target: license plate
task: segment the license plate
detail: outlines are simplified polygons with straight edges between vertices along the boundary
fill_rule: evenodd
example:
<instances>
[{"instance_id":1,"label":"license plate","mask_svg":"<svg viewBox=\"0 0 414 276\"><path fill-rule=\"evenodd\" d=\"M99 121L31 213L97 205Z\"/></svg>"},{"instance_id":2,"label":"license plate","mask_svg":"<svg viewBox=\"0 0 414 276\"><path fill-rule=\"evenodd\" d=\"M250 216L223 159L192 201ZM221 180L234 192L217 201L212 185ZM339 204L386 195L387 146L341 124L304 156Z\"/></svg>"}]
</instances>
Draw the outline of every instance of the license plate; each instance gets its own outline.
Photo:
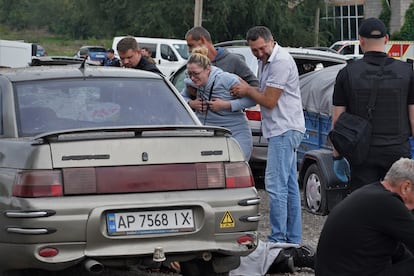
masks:
<instances>
[{"instance_id":1,"label":"license plate","mask_svg":"<svg viewBox=\"0 0 414 276\"><path fill-rule=\"evenodd\" d=\"M194 231L194 224L193 211L190 209L180 209L178 210L148 211L134 212L127 212L107 213L106 217L107 219L107 230L109 235L127 235L160 234L178 232L187 232Z\"/></svg>"}]
</instances>

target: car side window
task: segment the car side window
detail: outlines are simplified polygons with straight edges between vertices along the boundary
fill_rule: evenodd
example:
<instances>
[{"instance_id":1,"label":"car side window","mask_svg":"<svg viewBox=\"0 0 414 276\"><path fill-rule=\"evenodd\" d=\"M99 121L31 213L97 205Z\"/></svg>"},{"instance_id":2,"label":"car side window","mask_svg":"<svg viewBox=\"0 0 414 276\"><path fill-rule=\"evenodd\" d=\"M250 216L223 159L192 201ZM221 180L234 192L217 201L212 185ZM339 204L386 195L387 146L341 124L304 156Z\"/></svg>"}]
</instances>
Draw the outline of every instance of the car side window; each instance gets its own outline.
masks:
<instances>
[{"instance_id":1,"label":"car side window","mask_svg":"<svg viewBox=\"0 0 414 276\"><path fill-rule=\"evenodd\" d=\"M345 47L344 47L342 51L341 50L341 54L346 55L354 54L354 45L349 45Z\"/></svg>"},{"instance_id":2,"label":"car side window","mask_svg":"<svg viewBox=\"0 0 414 276\"><path fill-rule=\"evenodd\" d=\"M178 59L177 57L169 45L163 44L162 43L160 47L161 51L161 57L169 61L178 61Z\"/></svg>"},{"instance_id":3,"label":"car side window","mask_svg":"<svg viewBox=\"0 0 414 276\"><path fill-rule=\"evenodd\" d=\"M141 49L143 48L147 48L151 53L151 57L154 58L156 58L156 51L157 45L152 43L142 43L138 42Z\"/></svg>"}]
</instances>

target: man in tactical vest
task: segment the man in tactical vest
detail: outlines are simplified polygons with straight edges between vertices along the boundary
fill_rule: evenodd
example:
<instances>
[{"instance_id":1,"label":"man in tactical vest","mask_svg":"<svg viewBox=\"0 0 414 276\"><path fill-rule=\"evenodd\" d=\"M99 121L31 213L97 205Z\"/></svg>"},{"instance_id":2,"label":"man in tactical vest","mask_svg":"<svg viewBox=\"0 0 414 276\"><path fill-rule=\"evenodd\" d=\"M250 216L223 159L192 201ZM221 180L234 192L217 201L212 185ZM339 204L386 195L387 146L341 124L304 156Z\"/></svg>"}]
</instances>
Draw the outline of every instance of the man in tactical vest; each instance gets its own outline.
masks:
<instances>
[{"instance_id":1,"label":"man in tactical vest","mask_svg":"<svg viewBox=\"0 0 414 276\"><path fill-rule=\"evenodd\" d=\"M384 50L389 38L384 23L376 18L368 18L363 21L359 29L359 41L364 54L362 59L351 62L338 73L333 95L333 108L332 123L333 127L341 112L348 112L369 119L367 106L372 92L376 93L374 107L371 112L372 134L368 155L362 163L358 164L349 163L337 150L333 149L334 165L334 171L338 178L347 182L350 169L350 192L366 184L374 182L383 178L388 170L395 161L402 157L411 158L411 154L409 138L414 130L414 77L412 64L388 57Z\"/></svg>"}]
</instances>

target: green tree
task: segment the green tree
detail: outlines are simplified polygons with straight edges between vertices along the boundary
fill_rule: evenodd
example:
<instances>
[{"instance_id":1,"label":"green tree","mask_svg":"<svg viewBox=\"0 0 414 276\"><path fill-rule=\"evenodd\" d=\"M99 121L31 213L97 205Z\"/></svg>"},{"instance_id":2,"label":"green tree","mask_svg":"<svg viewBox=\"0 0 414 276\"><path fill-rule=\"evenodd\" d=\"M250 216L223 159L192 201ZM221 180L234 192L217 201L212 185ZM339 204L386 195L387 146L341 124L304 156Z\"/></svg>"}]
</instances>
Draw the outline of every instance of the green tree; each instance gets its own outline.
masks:
<instances>
[{"instance_id":1,"label":"green tree","mask_svg":"<svg viewBox=\"0 0 414 276\"><path fill-rule=\"evenodd\" d=\"M391 11L391 10L388 4L387 0L381 0L382 4L382 8L381 12L379 16L379 20L380 18L384 23L388 30L390 29Z\"/></svg>"},{"instance_id":2,"label":"green tree","mask_svg":"<svg viewBox=\"0 0 414 276\"><path fill-rule=\"evenodd\" d=\"M29 27L30 7L31 5L30 0L4 0L0 2L1 18L1 22L9 26L13 29L17 30L21 30Z\"/></svg>"},{"instance_id":3,"label":"green tree","mask_svg":"<svg viewBox=\"0 0 414 276\"><path fill-rule=\"evenodd\" d=\"M137 1L119 0L0 0L0 24L7 26L11 29L45 29L56 35L65 37L69 39L108 38L118 35L127 35L177 38L184 38L185 32L193 26L194 16L194 0L141 0ZM315 9L322 6L325 0L300 1L295 7L289 7L289 0L204 0L202 25L210 31L215 42L237 39L244 39L247 30L251 27L257 25L264 25L271 29L277 41L284 46L313 46L315 18ZM323 25L320 29L319 40L324 41L328 39L329 33Z\"/></svg>"}]
</instances>

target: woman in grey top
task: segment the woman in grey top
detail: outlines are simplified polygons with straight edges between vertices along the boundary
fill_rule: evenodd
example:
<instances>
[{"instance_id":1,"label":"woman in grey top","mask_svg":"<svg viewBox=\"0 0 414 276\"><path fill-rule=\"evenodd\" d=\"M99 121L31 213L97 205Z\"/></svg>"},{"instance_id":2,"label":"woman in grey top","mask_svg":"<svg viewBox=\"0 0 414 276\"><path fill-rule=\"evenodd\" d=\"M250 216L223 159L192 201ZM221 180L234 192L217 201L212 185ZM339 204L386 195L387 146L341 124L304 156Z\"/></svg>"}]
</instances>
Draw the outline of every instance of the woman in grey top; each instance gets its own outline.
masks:
<instances>
[{"instance_id":1,"label":"woman in grey top","mask_svg":"<svg viewBox=\"0 0 414 276\"><path fill-rule=\"evenodd\" d=\"M252 149L252 137L248 122L243 109L253 106L257 103L248 97L236 98L230 95L230 88L234 85L240 82L239 77L234 74L226 72L217 67L211 65L211 61L207 58L207 48L203 47L198 47L193 50L187 64L187 75L189 77L185 79L186 87L181 93L187 100L189 105L196 113L201 122L206 125L220 126L230 129L234 138L238 141L244 153L246 160L249 160Z\"/></svg>"}]
</instances>

